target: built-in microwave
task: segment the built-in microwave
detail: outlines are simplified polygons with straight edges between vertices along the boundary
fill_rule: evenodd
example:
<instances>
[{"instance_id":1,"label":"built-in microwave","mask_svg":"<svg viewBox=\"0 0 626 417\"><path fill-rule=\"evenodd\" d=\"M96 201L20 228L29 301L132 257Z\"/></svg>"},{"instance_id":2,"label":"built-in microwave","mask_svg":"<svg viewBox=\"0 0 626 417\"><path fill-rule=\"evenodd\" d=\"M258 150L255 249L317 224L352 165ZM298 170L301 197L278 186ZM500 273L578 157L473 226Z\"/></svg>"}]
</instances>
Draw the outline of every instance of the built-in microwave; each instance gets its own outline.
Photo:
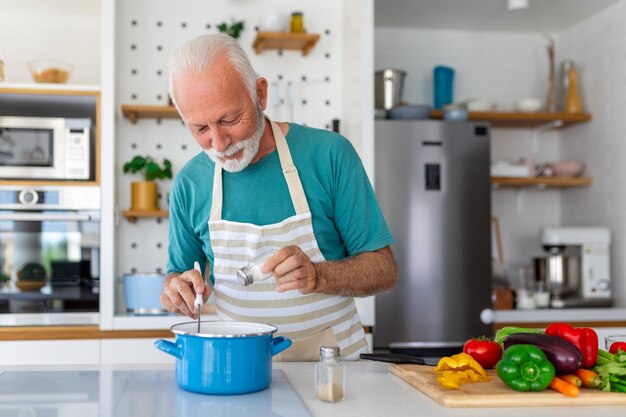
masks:
<instances>
[{"instance_id":1,"label":"built-in microwave","mask_svg":"<svg viewBox=\"0 0 626 417\"><path fill-rule=\"evenodd\" d=\"M84 118L23 117L9 116L0 116L0 178L5 179L64 180L86 180L90 179L91 157L91 142L90 138L91 124L90 119Z\"/></svg>"}]
</instances>

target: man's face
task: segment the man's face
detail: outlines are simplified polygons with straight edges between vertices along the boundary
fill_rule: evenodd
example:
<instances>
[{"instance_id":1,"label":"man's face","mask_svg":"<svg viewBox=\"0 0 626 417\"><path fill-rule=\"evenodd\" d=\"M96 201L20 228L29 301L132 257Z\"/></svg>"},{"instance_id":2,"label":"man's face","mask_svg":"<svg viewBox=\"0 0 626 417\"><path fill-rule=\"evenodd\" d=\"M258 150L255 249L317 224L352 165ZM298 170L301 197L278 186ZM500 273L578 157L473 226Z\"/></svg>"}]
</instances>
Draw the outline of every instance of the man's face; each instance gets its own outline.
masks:
<instances>
[{"instance_id":1,"label":"man's face","mask_svg":"<svg viewBox=\"0 0 626 417\"><path fill-rule=\"evenodd\" d=\"M185 75L173 79L174 92L179 111L185 123L198 143L214 161L220 161L224 169L231 172L241 171L254 160L259 148L259 144L264 132L265 123L263 113L265 104L266 84L265 80L257 82L257 103L253 102L239 74L225 58L219 57L206 73Z\"/></svg>"}]
</instances>

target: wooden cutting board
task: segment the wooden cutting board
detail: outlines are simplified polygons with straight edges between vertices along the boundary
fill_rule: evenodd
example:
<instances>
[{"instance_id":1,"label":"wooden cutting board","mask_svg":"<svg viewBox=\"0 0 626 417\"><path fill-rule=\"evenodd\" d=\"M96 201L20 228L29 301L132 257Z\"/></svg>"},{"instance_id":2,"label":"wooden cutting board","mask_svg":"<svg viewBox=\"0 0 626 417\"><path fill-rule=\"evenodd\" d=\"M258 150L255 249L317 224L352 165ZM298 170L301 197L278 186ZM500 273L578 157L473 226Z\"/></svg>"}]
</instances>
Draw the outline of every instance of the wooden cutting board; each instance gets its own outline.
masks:
<instances>
[{"instance_id":1,"label":"wooden cutting board","mask_svg":"<svg viewBox=\"0 0 626 417\"><path fill-rule=\"evenodd\" d=\"M495 370L487 370L491 381L476 383L469 383L463 384L457 390L444 388L436 381L436 376L433 372L434 367L421 365L404 365L394 364L389 367L391 372L442 405L448 407L505 407L528 406L567 406L590 405L626 405L626 393L620 393L606 392L582 387L579 397L570 398L550 389L539 392L518 392L505 385L497 376Z\"/></svg>"}]
</instances>

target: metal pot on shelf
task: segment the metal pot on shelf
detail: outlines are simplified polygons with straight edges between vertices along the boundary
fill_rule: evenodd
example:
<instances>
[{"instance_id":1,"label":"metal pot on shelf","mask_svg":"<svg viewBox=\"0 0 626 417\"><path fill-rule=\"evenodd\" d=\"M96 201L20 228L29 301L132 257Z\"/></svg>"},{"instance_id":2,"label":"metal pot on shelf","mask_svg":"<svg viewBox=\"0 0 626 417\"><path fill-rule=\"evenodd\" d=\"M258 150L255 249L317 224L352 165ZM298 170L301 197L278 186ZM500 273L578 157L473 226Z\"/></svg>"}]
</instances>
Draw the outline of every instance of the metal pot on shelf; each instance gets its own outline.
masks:
<instances>
[{"instance_id":1,"label":"metal pot on shelf","mask_svg":"<svg viewBox=\"0 0 626 417\"><path fill-rule=\"evenodd\" d=\"M402 100L404 81L406 75L405 71L397 69L386 69L375 72L375 108L387 110L399 106Z\"/></svg>"}]
</instances>

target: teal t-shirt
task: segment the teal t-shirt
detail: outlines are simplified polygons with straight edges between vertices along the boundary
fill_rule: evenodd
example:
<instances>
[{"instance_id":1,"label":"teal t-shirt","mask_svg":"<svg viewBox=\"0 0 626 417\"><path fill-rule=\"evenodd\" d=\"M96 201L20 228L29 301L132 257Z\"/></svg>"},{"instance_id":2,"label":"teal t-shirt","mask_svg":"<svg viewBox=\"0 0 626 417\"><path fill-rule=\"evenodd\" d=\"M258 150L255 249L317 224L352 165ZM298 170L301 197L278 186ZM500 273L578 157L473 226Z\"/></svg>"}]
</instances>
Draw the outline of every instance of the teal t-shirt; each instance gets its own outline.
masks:
<instances>
[{"instance_id":1,"label":"teal t-shirt","mask_svg":"<svg viewBox=\"0 0 626 417\"><path fill-rule=\"evenodd\" d=\"M394 242L377 203L371 186L359 157L349 141L339 134L325 130L311 128L291 123L286 138L295 165L298 170L312 215L314 234L322 253L327 260L338 260L364 252L380 249ZM215 163L202 151L189 161L176 175L170 195L169 243L167 273L180 272L192 269L195 261L209 260L212 270L213 256L208 227L212 198ZM237 173L223 172L223 200L222 219L258 225L266 225L280 222L296 214L281 167L276 148L272 153Z\"/></svg>"}]
</instances>

